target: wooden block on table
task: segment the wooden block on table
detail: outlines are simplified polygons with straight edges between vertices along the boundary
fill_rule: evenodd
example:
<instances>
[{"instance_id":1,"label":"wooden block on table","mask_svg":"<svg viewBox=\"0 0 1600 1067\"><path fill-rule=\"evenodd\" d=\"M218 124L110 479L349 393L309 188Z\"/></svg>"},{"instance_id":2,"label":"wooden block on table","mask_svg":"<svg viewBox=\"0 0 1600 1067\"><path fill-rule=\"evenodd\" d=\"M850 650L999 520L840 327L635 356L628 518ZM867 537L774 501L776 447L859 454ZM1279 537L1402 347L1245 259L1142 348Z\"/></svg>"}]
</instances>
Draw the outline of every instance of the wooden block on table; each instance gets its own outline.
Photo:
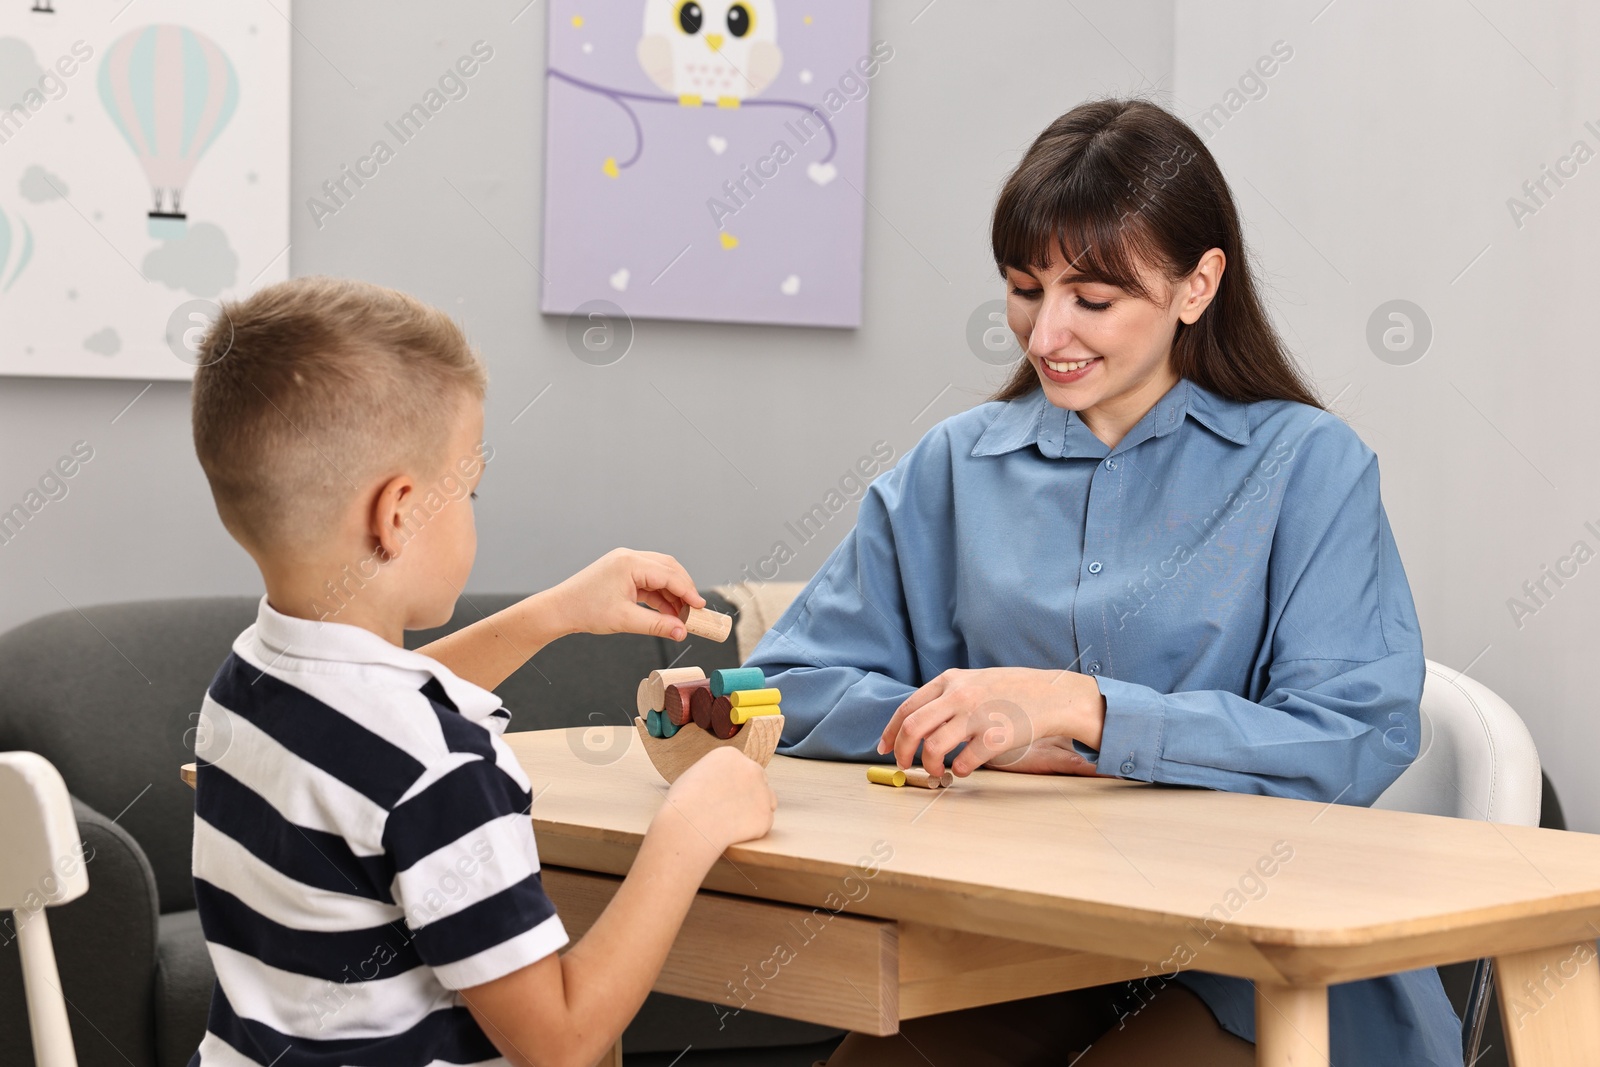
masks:
<instances>
[{"instance_id":1,"label":"wooden block on table","mask_svg":"<svg viewBox=\"0 0 1600 1067\"><path fill-rule=\"evenodd\" d=\"M927 770L921 767L915 767L905 770L905 784L922 788L937 789L951 786L954 782L953 772L946 770L938 779L931 776Z\"/></svg>"},{"instance_id":2,"label":"wooden block on table","mask_svg":"<svg viewBox=\"0 0 1600 1067\"><path fill-rule=\"evenodd\" d=\"M868 766L867 771L867 779L871 783L896 787L904 786L906 780L905 772L894 766Z\"/></svg>"},{"instance_id":3,"label":"wooden block on table","mask_svg":"<svg viewBox=\"0 0 1600 1067\"><path fill-rule=\"evenodd\" d=\"M950 786L954 781L954 774L948 770L941 776L936 778L929 774L925 768L915 767L904 770L892 765L868 766L867 777L871 783L899 787L908 785L928 789L938 789Z\"/></svg>"},{"instance_id":4,"label":"wooden block on table","mask_svg":"<svg viewBox=\"0 0 1600 1067\"><path fill-rule=\"evenodd\" d=\"M684 604L678 615L690 634L719 642L725 641L731 633L733 622L732 617L706 608L694 608Z\"/></svg>"}]
</instances>

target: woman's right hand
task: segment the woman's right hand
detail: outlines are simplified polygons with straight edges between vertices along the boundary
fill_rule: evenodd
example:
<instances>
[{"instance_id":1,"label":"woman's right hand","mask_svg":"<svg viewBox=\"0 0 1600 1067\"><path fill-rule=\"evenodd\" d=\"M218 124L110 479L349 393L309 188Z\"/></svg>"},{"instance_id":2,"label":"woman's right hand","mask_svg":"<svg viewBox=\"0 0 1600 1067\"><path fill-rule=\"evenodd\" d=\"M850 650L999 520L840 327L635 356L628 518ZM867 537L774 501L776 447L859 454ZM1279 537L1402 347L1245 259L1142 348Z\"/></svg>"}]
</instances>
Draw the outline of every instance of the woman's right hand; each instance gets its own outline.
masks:
<instances>
[{"instance_id":1,"label":"woman's right hand","mask_svg":"<svg viewBox=\"0 0 1600 1067\"><path fill-rule=\"evenodd\" d=\"M712 851L708 863L713 862L729 846L763 837L770 831L777 803L763 767L734 748L724 747L712 751L686 770L668 790L664 811L675 810Z\"/></svg>"}]
</instances>

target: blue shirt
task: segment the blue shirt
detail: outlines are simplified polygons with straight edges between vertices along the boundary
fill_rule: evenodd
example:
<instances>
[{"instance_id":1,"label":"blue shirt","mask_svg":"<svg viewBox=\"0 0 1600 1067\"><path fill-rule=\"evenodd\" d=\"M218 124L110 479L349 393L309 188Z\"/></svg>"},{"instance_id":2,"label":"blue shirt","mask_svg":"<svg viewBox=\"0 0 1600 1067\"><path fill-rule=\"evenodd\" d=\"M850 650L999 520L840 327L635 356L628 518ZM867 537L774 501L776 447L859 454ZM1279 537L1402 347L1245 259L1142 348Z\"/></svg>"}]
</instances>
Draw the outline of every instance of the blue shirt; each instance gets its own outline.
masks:
<instances>
[{"instance_id":1,"label":"blue shirt","mask_svg":"<svg viewBox=\"0 0 1600 1067\"><path fill-rule=\"evenodd\" d=\"M948 668L1066 668L1094 677L1107 705L1100 749L1073 744L1101 772L1137 780L1368 806L1415 759L1425 665L1415 607L1380 497L1376 456L1335 415L1289 401L1232 402L1183 378L1111 449L1075 413L1056 407L1038 390L1013 401L986 403L937 425L863 497L857 524L750 657L784 693L784 754L881 762L875 744L893 711L910 693ZM1459 1024L1433 968L1331 988L1330 1021L1334 1065L1461 1065ZM1228 1030L1254 1041L1253 987L1246 979L1182 972Z\"/></svg>"}]
</instances>

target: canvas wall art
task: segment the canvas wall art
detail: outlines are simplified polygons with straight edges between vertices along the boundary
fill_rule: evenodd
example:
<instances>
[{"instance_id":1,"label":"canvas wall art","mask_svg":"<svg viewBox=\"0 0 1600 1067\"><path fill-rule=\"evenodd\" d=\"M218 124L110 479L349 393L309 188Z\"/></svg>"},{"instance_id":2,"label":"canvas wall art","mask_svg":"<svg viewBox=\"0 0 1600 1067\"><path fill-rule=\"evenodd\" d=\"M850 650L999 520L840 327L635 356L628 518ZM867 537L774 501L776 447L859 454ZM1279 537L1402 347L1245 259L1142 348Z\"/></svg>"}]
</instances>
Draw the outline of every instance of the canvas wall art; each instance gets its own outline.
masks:
<instances>
[{"instance_id":1,"label":"canvas wall art","mask_svg":"<svg viewBox=\"0 0 1600 1067\"><path fill-rule=\"evenodd\" d=\"M571 314L597 302L615 305L631 317L850 327L860 322L868 103L875 81L894 58L891 45L870 39L870 3L857 0L549 0L543 311Z\"/></svg>"},{"instance_id":2,"label":"canvas wall art","mask_svg":"<svg viewBox=\"0 0 1600 1067\"><path fill-rule=\"evenodd\" d=\"M171 0L17 0L0 7L0 373L65 377L186 378L193 374L192 346L218 302L288 276L289 26L287 4L252 0L207 5Z\"/></svg>"}]
</instances>

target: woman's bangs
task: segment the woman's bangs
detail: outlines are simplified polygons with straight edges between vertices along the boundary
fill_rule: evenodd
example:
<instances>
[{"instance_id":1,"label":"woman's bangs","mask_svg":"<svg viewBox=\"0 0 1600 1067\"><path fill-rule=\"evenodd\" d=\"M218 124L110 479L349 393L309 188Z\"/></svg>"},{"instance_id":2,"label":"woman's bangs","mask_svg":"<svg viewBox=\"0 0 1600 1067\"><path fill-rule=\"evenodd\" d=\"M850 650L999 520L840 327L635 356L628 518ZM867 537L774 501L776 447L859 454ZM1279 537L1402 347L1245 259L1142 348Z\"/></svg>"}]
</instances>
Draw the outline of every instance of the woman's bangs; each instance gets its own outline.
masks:
<instances>
[{"instance_id":1,"label":"woman's bangs","mask_svg":"<svg viewBox=\"0 0 1600 1067\"><path fill-rule=\"evenodd\" d=\"M1037 274L1054 264L1056 272L1080 275L1082 280L1108 284L1140 296L1148 296L1141 278L1140 263L1159 261L1150 257L1154 250L1146 228L1132 223L1136 215L1116 199L1091 192L1094 183L1070 182L1044 196L1038 190L1002 198L996 209L993 231L994 255L1002 274L1007 268Z\"/></svg>"}]
</instances>

